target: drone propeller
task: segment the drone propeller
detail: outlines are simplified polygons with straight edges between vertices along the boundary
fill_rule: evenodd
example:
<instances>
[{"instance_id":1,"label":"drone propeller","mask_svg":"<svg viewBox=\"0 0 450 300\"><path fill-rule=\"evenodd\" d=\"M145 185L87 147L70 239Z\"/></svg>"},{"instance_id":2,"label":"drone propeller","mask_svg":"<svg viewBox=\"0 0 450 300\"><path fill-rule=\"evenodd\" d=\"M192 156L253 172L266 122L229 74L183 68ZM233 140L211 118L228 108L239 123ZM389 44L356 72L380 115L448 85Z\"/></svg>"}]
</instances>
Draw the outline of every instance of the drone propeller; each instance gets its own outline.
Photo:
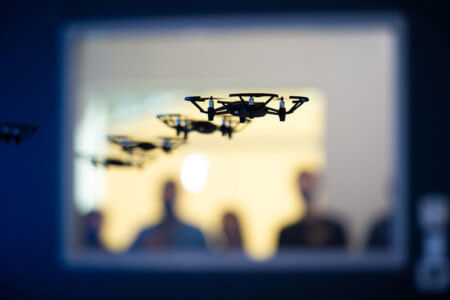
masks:
<instances>
[{"instance_id":1,"label":"drone propeller","mask_svg":"<svg viewBox=\"0 0 450 300\"><path fill-rule=\"evenodd\" d=\"M120 135L107 135L107 139L112 143L118 144L119 145L123 145L124 143L128 143L130 142L130 138L126 136Z\"/></svg>"},{"instance_id":2,"label":"drone propeller","mask_svg":"<svg viewBox=\"0 0 450 300\"><path fill-rule=\"evenodd\" d=\"M221 100L224 98L212 97L214 96L207 97L193 96L189 96L184 98L186 99L184 100L192 102L201 112L206 112L208 115L208 120L212 122L216 113L214 107L214 102L217 101ZM199 106L196 102L205 102L203 101L208 101L208 107L207 111L203 111L205 110Z\"/></svg>"},{"instance_id":3,"label":"drone propeller","mask_svg":"<svg viewBox=\"0 0 450 300\"><path fill-rule=\"evenodd\" d=\"M158 118L163 117L177 117L182 115L178 113L166 113L164 114L158 114L157 116Z\"/></svg>"},{"instance_id":4,"label":"drone propeller","mask_svg":"<svg viewBox=\"0 0 450 300\"><path fill-rule=\"evenodd\" d=\"M215 101L222 100L223 98L211 96L207 97L195 96L189 96L184 98L186 99L184 100L189 101L196 101L200 102L207 101Z\"/></svg>"},{"instance_id":5,"label":"drone propeller","mask_svg":"<svg viewBox=\"0 0 450 300\"><path fill-rule=\"evenodd\" d=\"M290 96L289 98L292 100L294 100L294 102L299 102L303 103L305 102L309 102L309 98L308 97L300 96Z\"/></svg>"},{"instance_id":6,"label":"drone propeller","mask_svg":"<svg viewBox=\"0 0 450 300\"><path fill-rule=\"evenodd\" d=\"M129 137L120 135L108 135L107 137L108 141L112 143L122 147L123 151L127 152L131 154L136 147L136 142L132 141Z\"/></svg>"},{"instance_id":7,"label":"drone propeller","mask_svg":"<svg viewBox=\"0 0 450 300\"><path fill-rule=\"evenodd\" d=\"M110 139L118 140L129 139L129 137L124 135L107 135L107 138Z\"/></svg>"},{"instance_id":8,"label":"drone propeller","mask_svg":"<svg viewBox=\"0 0 450 300\"><path fill-rule=\"evenodd\" d=\"M222 124L219 128L222 133L222 136L229 135L227 136L231 139L233 134L237 132L239 132L247 126L251 121L250 119L246 118L245 119L244 124L241 123L239 119L233 116L229 116L225 115L222 120Z\"/></svg>"},{"instance_id":9,"label":"drone propeller","mask_svg":"<svg viewBox=\"0 0 450 300\"><path fill-rule=\"evenodd\" d=\"M189 119L184 116L180 114L160 114L156 117L168 126L175 129L176 130L176 134L178 137L182 131L184 134L184 139L187 139L188 132L192 129L192 125Z\"/></svg>"}]
</instances>

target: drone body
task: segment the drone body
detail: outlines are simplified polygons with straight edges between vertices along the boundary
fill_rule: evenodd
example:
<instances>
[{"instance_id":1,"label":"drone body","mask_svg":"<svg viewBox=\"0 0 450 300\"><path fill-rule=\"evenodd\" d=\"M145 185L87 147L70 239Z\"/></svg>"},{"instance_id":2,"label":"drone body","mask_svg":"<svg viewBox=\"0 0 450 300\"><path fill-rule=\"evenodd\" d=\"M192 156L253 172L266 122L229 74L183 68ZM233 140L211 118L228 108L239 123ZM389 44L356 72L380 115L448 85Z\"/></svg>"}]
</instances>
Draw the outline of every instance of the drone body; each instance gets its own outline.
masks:
<instances>
[{"instance_id":1,"label":"drone body","mask_svg":"<svg viewBox=\"0 0 450 300\"><path fill-rule=\"evenodd\" d=\"M37 126L24 124L6 123L0 123L0 141L4 141L8 143L13 140L16 144L16 145L20 144L23 140L27 138L36 132L38 128Z\"/></svg>"},{"instance_id":2,"label":"drone body","mask_svg":"<svg viewBox=\"0 0 450 300\"><path fill-rule=\"evenodd\" d=\"M190 102L200 110L200 112L208 114L208 120L212 121L216 115L226 115L226 114L238 117L241 123L245 122L247 118L252 119L258 117L262 117L267 114L278 115L280 120L281 121L285 121L286 115L292 113L304 103L309 101L308 97L298 96L290 96L289 98L293 104L289 110L286 110L285 101L283 97L279 97L277 94L263 93L233 93L228 96L232 98L240 98L236 101L224 101L214 97L204 98L197 96L186 97L185 100ZM278 110L268 106L269 103L275 99L280 101ZM203 102L207 100L208 102L208 108L206 109L200 106L197 102ZM265 98L265 101L255 101L255 98ZM214 102L218 103L222 106L215 108L214 106Z\"/></svg>"},{"instance_id":3,"label":"drone body","mask_svg":"<svg viewBox=\"0 0 450 300\"><path fill-rule=\"evenodd\" d=\"M170 137L159 137L163 141L158 144L150 142L144 141L136 141L129 138L125 136L119 136L109 135L108 140L112 143L121 146L122 150L130 154L132 154L135 150L139 150L145 152L160 148L165 152L168 153L182 144L184 141L176 138Z\"/></svg>"},{"instance_id":4,"label":"drone body","mask_svg":"<svg viewBox=\"0 0 450 300\"><path fill-rule=\"evenodd\" d=\"M98 166L101 165L105 167L106 168L113 166L120 167L129 167L133 166L133 163L130 161L123 160L116 158L112 158L98 159L93 157L92 159L91 157L91 162L94 166Z\"/></svg>"},{"instance_id":5,"label":"drone body","mask_svg":"<svg viewBox=\"0 0 450 300\"><path fill-rule=\"evenodd\" d=\"M226 105L227 113L228 113L234 116L236 116L240 118L241 122L245 121L246 118L262 117L266 115L268 113L268 109L264 104L263 102L253 102L253 104L243 103L239 101L236 101L232 102L228 102L227 107Z\"/></svg>"},{"instance_id":6,"label":"drone body","mask_svg":"<svg viewBox=\"0 0 450 300\"><path fill-rule=\"evenodd\" d=\"M222 125L217 125L209 121L193 120L179 114L161 114L156 116L160 120L169 127L170 127L176 130L177 136L182 132L184 139L187 139L189 133L193 131L203 134L211 134L217 131L221 132L223 136L227 135L230 139L233 133L241 130L246 126L238 126L238 122L230 117L224 115ZM251 121L247 119L245 123L249 123Z\"/></svg>"},{"instance_id":7,"label":"drone body","mask_svg":"<svg viewBox=\"0 0 450 300\"><path fill-rule=\"evenodd\" d=\"M91 163L95 167L103 167L107 169L111 167L130 168L134 167L141 168L148 162L149 158L142 156L136 158L131 156L127 159L120 158L111 156L102 157L94 155L87 155L77 154L76 157L80 158L85 159Z\"/></svg>"},{"instance_id":8,"label":"drone body","mask_svg":"<svg viewBox=\"0 0 450 300\"><path fill-rule=\"evenodd\" d=\"M218 129L216 125L213 123L206 121L193 121L191 122L192 130L195 131L205 134L210 134L214 132Z\"/></svg>"}]
</instances>

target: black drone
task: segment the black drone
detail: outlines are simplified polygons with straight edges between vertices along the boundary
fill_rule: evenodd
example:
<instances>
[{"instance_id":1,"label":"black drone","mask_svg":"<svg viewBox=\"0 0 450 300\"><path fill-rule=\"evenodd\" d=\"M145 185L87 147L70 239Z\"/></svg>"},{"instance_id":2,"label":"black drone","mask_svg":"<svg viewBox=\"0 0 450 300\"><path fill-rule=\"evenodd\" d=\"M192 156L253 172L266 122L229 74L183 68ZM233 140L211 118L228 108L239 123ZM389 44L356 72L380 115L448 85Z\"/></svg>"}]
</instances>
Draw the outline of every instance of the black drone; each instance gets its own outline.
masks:
<instances>
[{"instance_id":1,"label":"black drone","mask_svg":"<svg viewBox=\"0 0 450 300\"><path fill-rule=\"evenodd\" d=\"M37 131L38 127L33 125L22 124L4 123L0 123L0 141L4 141L8 144L11 140L15 142L16 145L20 144L23 140L31 136Z\"/></svg>"},{"instance_id":2,"label":"black drone","mask_svg":"<svg viewBox=\"0 0 450 300\"><path fill-rule=\"evenodd\" d=\"M106 168L113 167L134 167L141 168L144 166L147 161L143 157L139 160L134 161L130 159L127 160L125 159L114 157L108 157L102 158L92 155L76 155L80 158L88 159L91 164L95 167L101 166Z\"/></svg>"},{"instance_id":3,"label":"black drone","mask_svg":"<svg viewBox=\"0 0 450 300\"><path fill-rule=\"evenodd\" d=\"M219 131L222 133L222 136L227 136L230 138L232 137L233 133L241 131L251 121L247 119L245 122L245 125L240 125L238 121L234 118L229 116L224 116L221 125L217 125L213 123L208 121L196 120L190 119L186 117L179 114L160 114L156 116L160 120L165 124L170 127L175 129L178 137L182 132L184 139L187 139L189 132L194 131L204 134L210 134Z\"/></svg>"},{"instance_id":4,"label":"black drone","mask_svg":"<svg viewBox=\"0 0 450 300\"><path fill-rule=\"evenodd\" d=\"M229 97L236 97L240 99L236 101L225 101L220 98L194 96L186 97L185 100L191 102L203 113L207 113L209 122L213 120L215 115L219 115L230 114L239 117L240 123L244 123L247 118L263 117L267 114L279 115L280 121L285 121L286 115L292 113L304 103L309 101L308 97L298 96L290 96L289 99L292 100L293 106L288 110L286 110L284 97L280 97L276 94L264 93L234 93L229 95ZM267 106L274 99L280 101L278 109ZM205 101L209 101L209 105L207 111L197 103ZM254 98L266 98L265 101L256 102ZM214 108L214 101L222 105L220 107Z\"/></svg>"},{"instance_id":5,"label":"black drone","mask_svg":"<svg viewBox=\"0 0 450 300\"><path fill-rule=\"evenodd\" d=\"M109 141L122 147L122 150L128 153L132 154L136 150L144 151L145 152L160 148L165 152L168 153L174 149L178 147L185 142L183 139L170 137L160 137L161 142L157 144L151 142L143 141L139 141L133 140L128 137L124 136L117 136L111 135L107 137Z\"/></svg>"}]
</instances>

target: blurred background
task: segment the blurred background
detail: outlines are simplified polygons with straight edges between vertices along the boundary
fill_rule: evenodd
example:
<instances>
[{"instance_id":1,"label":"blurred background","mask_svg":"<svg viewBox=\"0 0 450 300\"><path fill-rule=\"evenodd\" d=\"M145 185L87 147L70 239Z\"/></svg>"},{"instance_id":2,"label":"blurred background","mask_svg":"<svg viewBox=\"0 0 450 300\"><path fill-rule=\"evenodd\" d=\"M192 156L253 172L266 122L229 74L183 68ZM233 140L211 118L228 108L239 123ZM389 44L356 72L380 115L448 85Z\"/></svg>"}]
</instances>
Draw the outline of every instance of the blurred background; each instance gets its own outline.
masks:
<instances>
[{"instance_id":1,"label":"blurred background","mask_svg":"<svg viewBox=\"0 0 450 300\"><path fill-rule=\"evenodd\" d=\"M222 225L221 217L229 210L240 216L244 251L254 258L264 259L274 255L278 247L278 237L282 229L305 216L304 200L297 186L297 177L303 172L313 173L321 182L320 200L321 210L339 220L347 238L342 248L357 251L366 248L371 228L377 219L390 214L390 187L396 166L392 165L400 139L395 117L401 93L400 49L402 20L396 17L365 23L340 23L338 19L329 18L330 25L280 16L275 24L271 19L246 18L249 24L235 25L242 20L237 17L210 20L170 20L133 27L125 22L99 27L84 25L81 29L75 25L68 28L66 48L69 53L67 77L75 79L67 84L77 113L74 122L74 152L101 155L120 151L120 147L108 144L105 137L110 134L131 136L139 140L174 135L174 130L164 125L155 116L160 113L178 113L194 119L207 120L191 103L183 100L186 95L212 95L223 97L232 92L273 92L283 95L304 95L312 100L282 123L270 116L255 120L230 140L218 135L190 135L187 143L169 155L154 153L155 157L142 169L112 170L93 167L89 160L76 159L74 167L74 198L76 210L83 215L97 209L105 217L99 236L108 250L122 252L128 249L141 229L162 219L160 205L160 190L167 178L181 179L184 194L177 208L180 218L203 230L210 249L214 247ZM204 164L208 173L197 174ZM221 22L213 27L212 22ZM192 167L187 166L192 158Z\"/></svg>"},{"instance_id":2,"label":"blurred background","mask_svg":"<svg viewBox=\"0 0 450 300\"><path fill-rule=\"evenodd\" d=\"M7 2L1 9L1 97L0 122L21 122L39 125L39 131L19 146L0 144L2 193L0 295L7 298L49 297L66 298L179 296L214 297L328 297L443 296L445 291L422 295L413 271L422 254L422 231L416 211L420 196L432 192L448 193L448 147L444 83L449 69L447 20L437 5L398 1L347 1L337 4L332 1L287 3L146 3L68 1L43 3ZM230 140L215 132L212 136L191 132L187 143L168 154L155 151L143 168L118 169L96 167L78 154L128 156L106 140L106 134L128 135L144 141L175 134L155 117L157 113L181 113L197 119L207 119L182 98L188 95L218 96L249 91L308 96L311 100L280 124L275 115L255 120ZM175 248L163 240L146 242L144 237L170 214L169 199L177 219L201 238L202 249ZM291 230L305 230L302 242L292 239ZM175 249L185 257L163 256ZM316 226L303 226L313 215ZM319 289L326 282L328 290ZM204 271L205 263L213 268Z\"/></svg>"}]
</instances>

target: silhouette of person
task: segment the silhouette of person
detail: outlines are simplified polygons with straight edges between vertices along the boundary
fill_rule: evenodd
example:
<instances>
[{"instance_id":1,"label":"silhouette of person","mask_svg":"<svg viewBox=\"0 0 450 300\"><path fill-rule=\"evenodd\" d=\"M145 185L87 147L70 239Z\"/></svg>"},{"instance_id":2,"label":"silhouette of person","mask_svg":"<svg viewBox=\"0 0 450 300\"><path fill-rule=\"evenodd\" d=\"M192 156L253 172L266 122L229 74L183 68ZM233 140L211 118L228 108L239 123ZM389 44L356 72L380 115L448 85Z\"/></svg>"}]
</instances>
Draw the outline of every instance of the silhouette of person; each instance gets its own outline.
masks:
<instances>
[{"instance_id":1,"label":"silhouette of person","mask_svg":"<svg viewBox=\"0 0 450 300\"><path fill-rule=\"evenodd\" d=\"M243 246L242 239L240 223L238 217L233 212L228 212L223 215L222 221L222 226L225 237L225 250L230 251L242 251Z\"/></svg>"},{"instance_id":2,"label":"silhouette of person","mask_svg":"<svg viewBox=\"0 0 450 300\"><path fill-rule=\"evenodd\" d=\"M380 250L386 250L393 242L393 218L389 212L385 212L385 213L372 223L372 225L369 230L368 233L366 245L369 248ZM387 196L393 203L394 196L397 190L396 186L394 181L390 181L388 186L389 188L387 191Z\"/></svg>"},{"instance_id":3,"label":"silhouette of person","mask_svg":"<svg viewBox=\"0 0 450 300\"><path fill-rule=\"evenodd\" d=\"M328 217L320 216L317 205L315 193L318 182L316 175L310 172L300 172L298 179L298 185L306 206L306 211L304 217L298 222L283 229L280 234L279 243L279 247L310 247L315 248L338 247L343 247L347 244L347 239L344 231L341 225L336 221Z\"/></svg>"},{"instance_id":4,"label":"silhouette of person","mask_svg":"<svg viewBox=\"0 0 450 300\"><path fill-rule=\"evenodd\" d=\"M163 191L163 204L165 216L159 224L145 228L138 235L130 250L153 250L182 249L188 248L205 249L205 241L202 232L198 229L184 223L176 216L174 208L176 204L177 194L177 189L176 185L172 180L165 183Z\"/></svg>"},{"instance_id":5,"label":"silhouette of person","mask_svg":"<svg viewBox=\"0 0 450 300\"><path fill-rule=\"evenodd\" d=\"M103 217L100 211L92 211L83 217L83 241L85 249L92 250L103 251L104 249L102 242L100 240L100 233L103 223Z\"/></svg>"},{"instance_id":6,"label":"silhouette of person","mask_svg":"<svg viewBox=\"0 0 450 300\"><path fill-rule=\"evenodd\" d=\"M387 215L382 217L373 224L369 232L367 243L368 248L384 249L388 248L391 244L392 240L392 227L391 229L392 218Z\"/></svg>"}]
</instances>

